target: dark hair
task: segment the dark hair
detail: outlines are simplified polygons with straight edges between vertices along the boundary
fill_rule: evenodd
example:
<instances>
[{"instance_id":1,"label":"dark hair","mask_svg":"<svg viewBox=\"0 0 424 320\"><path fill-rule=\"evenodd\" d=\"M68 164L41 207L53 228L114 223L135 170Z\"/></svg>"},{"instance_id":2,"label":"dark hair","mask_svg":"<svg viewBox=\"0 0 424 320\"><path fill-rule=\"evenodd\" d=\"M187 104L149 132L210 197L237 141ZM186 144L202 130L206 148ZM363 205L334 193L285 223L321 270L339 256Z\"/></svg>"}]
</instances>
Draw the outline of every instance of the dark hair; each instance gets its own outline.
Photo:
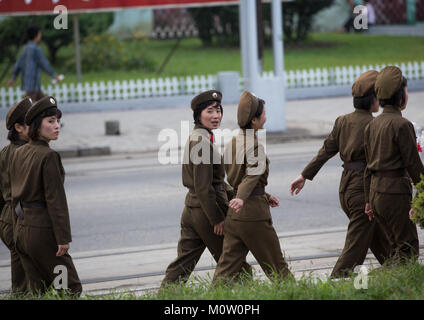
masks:
<instances>
[{"instance_id":1,"label":"dark hair","mask_svg":"<svg viewBox=\"0 0 424 320\"><path fill-rule=\"evenodd\" d=\"M405 102L405 94L404 90L407 85L407 79L404 77L402 77L402 82L401 86L398 91L397 91L393 94L391 98L387 99L379 99L379 100L381 107L385 107L386 105L390 105L399 107L400 108Z\"/></svg>"},{"instance_id":2,"label":"dark hair","mask_svg":"<svg viewBox=\"0 0 424 320\"><path fill-rule=\"evenodd\" d=\"M19 132L17 132L15 128L15 124L19 124L23 126L25 123L24 121L25 115L22 115L21 117L17 119L10 130L9 130L7 138L9 141L14 142L20 140Z\"/></svg>"},{"instance_id":3,"label":"dark hair","mask_svg":"<svg viewBox=\"0 0 424 320\"><path fill-rule=\"evenodd\" d=\"M34 40L36 36L37 36L41 29L40 28L38 25L31 25L27 30L27 34L28 40Z\"/></svg>"},{"instance_id":4,"label":"dark hair","mask_svg":"<svg viewBox=\"0 0 424 320\"><path fill-rule=\"evenodd\" d=\"M370 110L374 102L375 97L376 99L376 95L374 92L370 94L362 97L354 97L353 100L353 104L356 109Z\"/></svg>"},{"instance_id":5,"label":"dark hair","mask_svg":"<svg viewBox=\"0 0 424 320\"><path fill-rule=\"evenodd\" d=\"M39 139L39 130L41 126L43 118L54 116L55 116L59 119L61 118L62 114L62 112L56 107L52 107L47 109L40 114L31 122L29 131L29 135L30 139L34 141Z\"/></svg>"},{"instance_id":6,"label":"dark hair","mask_svg":"<svg viewBox=\"0 0 424 320\"><path fill-rule=\"evenodd\" d=\"M258 108L256 112L252 118L259 118L263 112L265 101L261 99L257 99L259 100ZM251 120L246 126L241 129L251 129Z\"/></svg>"},{"instance_id":7,"label":"dark hair","mask_svg":"<svg viewBox=\"0 0 424 320\"><path fill-rule=\"evenodd\" d=\"M209 100L198 105L198 107L194 110L193 115L194 123L198 125L201 124L200 120L200 116L203 110L205 109L212 104L216 102L218 103L218 105L214 107L219 107L221 111L221 114L223 114L223 109L221 104L217 101L213 100Z\"/></svg>"}]
</instances>

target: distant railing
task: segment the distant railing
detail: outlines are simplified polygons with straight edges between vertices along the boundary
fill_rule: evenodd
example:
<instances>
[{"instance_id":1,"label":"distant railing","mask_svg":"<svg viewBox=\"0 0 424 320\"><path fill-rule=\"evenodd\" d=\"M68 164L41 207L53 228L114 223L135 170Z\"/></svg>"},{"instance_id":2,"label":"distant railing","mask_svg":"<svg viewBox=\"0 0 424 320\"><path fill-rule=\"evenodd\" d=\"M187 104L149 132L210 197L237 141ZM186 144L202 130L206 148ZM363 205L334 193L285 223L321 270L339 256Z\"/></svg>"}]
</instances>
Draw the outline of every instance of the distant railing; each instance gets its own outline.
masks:
<instances>
[{"instance_id":1,"label":"distant railing","mask_svg":"<svg viewBox=\"0 0 424 320\"><path fill-rule=\"evenodd\" d=\"M80 84L66 84L50 85L42 89L44 93L55 97L60 103L79 102L88 102L122 100L152 97L166 97L173 96L194 95L200 92L214 88L219 88L218 78L215 74L206 76L195 76L145 79L117 81L104 81ZM362 66L351 66L297 70L285 71L285 86L289 89L297 88L343 86L351 85L359 75L368 70L381 70L385 65L367 65ZM395 64L402 69L404 75L410 80L424 79L424 61ZM22 98L24 94L19 87L13 88L4 88L0 88L0 107L9 107ZM262 77L273 77L273 72L263 72ZM244 79L239 77L239 87L242 91Z\"/></svg>"}]
</instances>

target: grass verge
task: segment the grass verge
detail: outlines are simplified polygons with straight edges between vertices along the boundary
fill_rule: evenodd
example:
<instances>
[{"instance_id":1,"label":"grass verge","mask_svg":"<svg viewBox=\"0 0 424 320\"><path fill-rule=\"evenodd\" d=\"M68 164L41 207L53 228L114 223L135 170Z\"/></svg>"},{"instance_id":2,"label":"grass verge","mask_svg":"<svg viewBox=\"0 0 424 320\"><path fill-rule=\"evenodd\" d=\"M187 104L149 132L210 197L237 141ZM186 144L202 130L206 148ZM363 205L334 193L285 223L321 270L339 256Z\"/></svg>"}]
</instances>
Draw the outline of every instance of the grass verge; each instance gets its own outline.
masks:
<instances>
[{"instance_id":1,"label":"grass verge","mask_svg":"<svg viewBox=\"0 0 424 320\"><path fill-rule=\"evenodd\" d=\"M304 276L300 279L281 281L276 279L271 281L267 279L261 280L247 279L235 284L222 284L212 287L209 280L201 279L194 279L185 284L179 284L171 285L158 292L148 292L141 296L130 293L114 293L103 296L82 296L79 300L207 300L341 300L424 300L424 264L410 262L404 265L395 267L383 267L372 270L368 276L367 289L356 289L354 284L355 274L350 278L336 280L326 279L322 280L309 274ZM67 300L73 297L63 296L52 290L42 296L33 296L17 297L9 295L3 296L2 299L47 300Z\"/></svg>"}]
</instances>

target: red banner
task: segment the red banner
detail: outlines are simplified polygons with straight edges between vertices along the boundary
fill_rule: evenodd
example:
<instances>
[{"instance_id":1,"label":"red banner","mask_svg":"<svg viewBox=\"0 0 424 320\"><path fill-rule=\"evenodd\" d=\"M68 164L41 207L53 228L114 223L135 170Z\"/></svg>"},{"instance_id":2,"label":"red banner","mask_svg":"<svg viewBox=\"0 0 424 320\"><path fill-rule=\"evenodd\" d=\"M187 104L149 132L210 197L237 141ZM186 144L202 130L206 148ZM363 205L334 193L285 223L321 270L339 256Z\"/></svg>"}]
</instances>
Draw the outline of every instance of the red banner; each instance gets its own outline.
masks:
<instances>
[{"instance_id":1,"label":"red banner","mask_svg":"<svg viewBox=\"0 0 424 320\"><path fill-rule=\"evenodd\" d=\"M217 5L234 4L240 2L237 0L0 0L0 15L21 15L44 14L54 14L54 8L59 5L65 6L70 13L74 12L107 11L113 11L127 8L142 7L148 8L163 7L199 6L210 5Z\"/></svg>"}]
</instances>

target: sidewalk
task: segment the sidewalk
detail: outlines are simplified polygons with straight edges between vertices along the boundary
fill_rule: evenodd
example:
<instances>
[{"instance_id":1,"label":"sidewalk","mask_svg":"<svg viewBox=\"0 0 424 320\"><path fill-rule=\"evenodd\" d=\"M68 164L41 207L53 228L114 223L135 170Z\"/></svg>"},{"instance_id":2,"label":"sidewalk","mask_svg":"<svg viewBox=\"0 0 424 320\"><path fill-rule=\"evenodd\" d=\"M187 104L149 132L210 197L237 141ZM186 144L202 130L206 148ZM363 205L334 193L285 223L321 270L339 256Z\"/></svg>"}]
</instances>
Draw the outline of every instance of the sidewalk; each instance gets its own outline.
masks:
<instances>
[{"instance_id":1,"label":"sidewalk","mask_svg":"<svg viewBox=\"0 0 424 320\"><path fill-rule=\"evenodd\" d=\"M135 153L153 151L157 151L165 142L158 141L159 132L164 129L176 130L181 146L181 122L184 121L193 127L192 111L189 106L177 106L173 108L166 108L143 110L111 111L79 113L65 113L62 119L63 127L58 141L53 141L50 146L61 152L63 157L78 156L78 151L83 155L99 155L111 153ZM279 143L289 140L307 138L323 138L330 132L336 117L353 111L352 97L338 97L333 98L287 101L285 105L286 109L286 122L287 128L286 132L275 134L268 133L268 142L273 143ZM410 92L408 106L404 113L405 117L424 128L424 113L422 101L424 101L424 91ZM228 129L233 130L238 128L236 120L237 110L237 105L224 105L224 114L220 129ZM115 120L119 121L121 135L117 136L105 136L105 121ZM0 147L7 145L7 132L5 126L5 119L0 119Z\"/></svg>"},{"instance_id":2,"label":"sidewalk","mask_svg":"<svg viewBox=\"0 0 424 320\"><path fill-rule=\"evenodd\" d=\"M367 33L372 34L379 35L402 36L407 36L424 37L424 23L419 22L414 25L380 25L372 26Z\"/></svg>"}]
</instances>

